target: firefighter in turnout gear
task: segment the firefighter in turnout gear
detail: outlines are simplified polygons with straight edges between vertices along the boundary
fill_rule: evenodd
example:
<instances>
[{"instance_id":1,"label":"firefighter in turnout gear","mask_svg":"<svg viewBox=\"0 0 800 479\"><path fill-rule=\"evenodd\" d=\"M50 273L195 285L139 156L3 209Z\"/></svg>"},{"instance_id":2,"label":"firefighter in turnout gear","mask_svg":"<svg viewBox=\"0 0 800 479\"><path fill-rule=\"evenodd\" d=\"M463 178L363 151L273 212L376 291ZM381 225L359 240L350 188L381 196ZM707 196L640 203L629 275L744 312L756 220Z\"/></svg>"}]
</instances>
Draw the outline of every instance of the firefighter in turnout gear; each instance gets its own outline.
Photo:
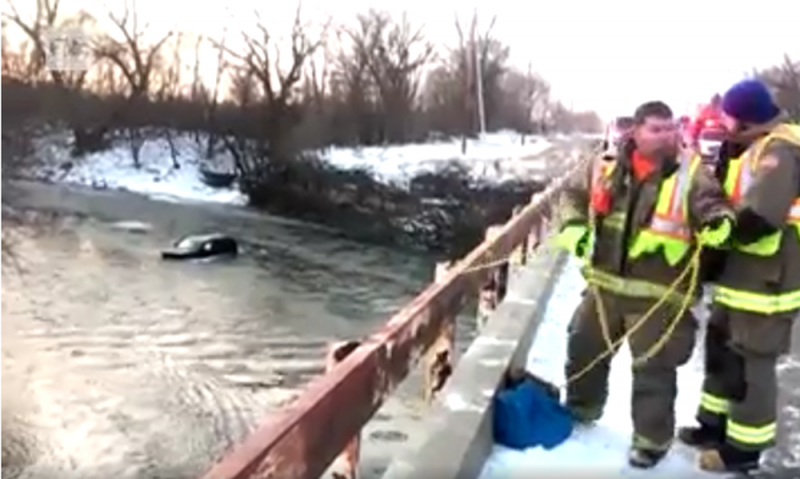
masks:
<instances>
[{"instance_id":1,"label":"firefighter in turnout gear","mask_svg":"<svg viewBox=\"0 0 800 479\"><path fill-rule=\"evenodd\" d=\"M650 355L633 369L632 418L635 429L628 460L634 467L651 468L664 457L674 438L674 408L677 392L677 368L690 358L695 342L696 320L681 304L699 293L689 287L690 281L681 281L672 296L637 329L632 326L670 291L669 285L680 279L698 245L697 236L712 245L724 244L732 228L733 212L719 184L700 164L700 158L681 155L676 127L670 108L662 102L649 102L637 108L632 138L622 147L615 161L596 161L581 181L569 186L565 192L559 244L587 262L583 271L589 285L569 324L566 404L578 422L588 424L600 418L605 406L612 353L592 367L586 366L627 337L633 358ZM669 323L677 325L668 336ZM656 344L664 345L654 352Z\"/></svg>"},{"instance_id":2,"label":"firefighter in turnout gear","mask_svg":"<svg viewBox=\"0 0 800 479\"><path fill-rule=\"evenodd\" d=\"M724 472L742 472L758 468L761 452L774 444L776 433L776 364L780 356L789 352L793 321L800 311L800 126L785 124L765 85L749 79L733 86L723 97L723 122L732 137L723 149L727 157L722 159L718 172L738 216L731 238L731 245L718 272L706 340L705 379L697 418L700 426L681 429L678 436L682 441L701 448L700 467L706 470Z\"/></svg>"}]
</instances>

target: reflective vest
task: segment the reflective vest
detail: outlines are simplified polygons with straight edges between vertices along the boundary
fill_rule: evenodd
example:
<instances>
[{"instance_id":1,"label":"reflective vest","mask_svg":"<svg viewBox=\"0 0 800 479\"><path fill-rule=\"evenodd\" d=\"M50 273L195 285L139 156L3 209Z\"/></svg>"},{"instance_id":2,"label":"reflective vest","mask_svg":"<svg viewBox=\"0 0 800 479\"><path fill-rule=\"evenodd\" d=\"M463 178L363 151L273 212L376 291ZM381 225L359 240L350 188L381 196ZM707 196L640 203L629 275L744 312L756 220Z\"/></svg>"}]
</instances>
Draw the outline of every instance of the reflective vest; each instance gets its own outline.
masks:
<instances>
[{"instance_id":1,"label":"reflective vest","mask_svg":"<svg viewBox=\"0 0 800 479\"><path fill-rule=\"evenodd\" d=\"M629 254L632 259L636 259L647 253L654 253L662 249L666 261L670 266L674 266L682 260L690 249L693 242L691 229L688 222L688 202L690 189L694 175L701 163L700 157L696 155L690 158L682 158L678 169L661 183L654 212L648 227L641 230L632 245Z\"/></svg>"},{"instance_id":2,"label":"reflective vest","mask_svg":"<svg viewBox=\"0 0 800 479\"><path fill-rule=\"evenodd\" d=\"M649 225L639 232L629 251L629 258L636 259L647 253L655 253L662 249L666 262L671 266L678 264L688 252L692 245L691 230L688 223L688 204L689 192L693 177L701 163L699 155L688 158L681 158L678 169L661 183L655 209ZM614 169L616 162L597 164L593 178L593 187L599 187L599 181L610 176ZM604 227L617 228L621 229L624 225L623 214L616 213L604 218Z\"/></svg>"},{"instance_id":3,"label":"reflective vest","mask_svg":"<svg viewBox=\"0 0 800 479\"><path fill-rule=\"evenodd\" d=\"M690 250L692 242L692 236L688 221L688 204L689 192L694 173L701 164L700 156L681 159L679 168L661 183L654 213L649 225L640 231L629 252L629 257L635 259L647 253L656 253L662 248L665 259L670 266L676 265ZM585 277L602 288L625 296L645 298L660 298L671 291L665 286L643 280L617 277L586 265L582 271ZM592 181L593 188L602 186L598 183L611 175L615 167L615 162L596 164ZM622 230L624 226L624 213L613 213L603 218L603 227ZM683 292L673 292L670 300L683 301Z\"/></svg>"},{"instance_id":4,"label":"reflective vest","mask_svg":"<svg viewBox=\"0 0 800 479\"><path fill-rule=\"evenodd\" d=\"M724 187L732 203L737 206L741 203L744 196L752 185L757 168L763 152L766 147L772 140L780 139L800 146L800 126L794 125L780 125L768 135L754 144L739 158L730 161ZM736 249L746 253L761 256L771 256L777 253L780 247L783 232L779 230L773 234L765 237L754 243L746 245L734 245ZM794 202L787 216L787 223L794 226L800 238L800 196Z\"/></svg>"},{"instance_id":5,"label":"reflective vest","mask_svg":"<svg viewBox=\"0 0 800 479\"><path fill-rule=\"evenodd\" d=\"M792 125L780 125L768 135L754 144L739 158L730 161L727 175L724 184L725 190L734 205L739 205L753 182L755 173L764 150L771 140L780 139L800 146L800 126ZM714 293L715 301L735 309L759 313L767 315L795 311L800 309L800 290L771 294L739 290L722 285L716 285ZM745 245L734 244L734 248L744 253L758 256L767 257L777 254L780 248L783 232L779 230L771 235L765 237L754 243ZM800 196L794 202L787 216L787 224L794 226L800 241Z\"/></svg>"}]
</instances>

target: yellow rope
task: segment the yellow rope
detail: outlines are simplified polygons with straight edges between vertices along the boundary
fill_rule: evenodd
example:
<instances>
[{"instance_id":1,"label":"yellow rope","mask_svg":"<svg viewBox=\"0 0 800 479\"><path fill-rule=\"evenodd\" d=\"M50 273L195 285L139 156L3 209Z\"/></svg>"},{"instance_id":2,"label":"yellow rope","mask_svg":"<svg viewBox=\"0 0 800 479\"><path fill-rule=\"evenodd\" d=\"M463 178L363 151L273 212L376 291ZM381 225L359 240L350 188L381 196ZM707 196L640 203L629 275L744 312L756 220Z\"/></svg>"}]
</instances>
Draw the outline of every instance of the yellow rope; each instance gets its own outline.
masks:
<instances>
[{"instance_id":1,"label":"yellow rope","mask_svg":"<svg viewBox=\"0 0 800 479\"><path fill-rule=\"evenodd\" d=\"M632 363L634 367L642 365L659 353L671 338L693 302L695 292L698 286L702 248L698 240L698 245L694 250L686 266L677 277L667 288L664 294L654 302L652 306L616 341L612 340L608 323L608 317L597 280L587 279L588 286L595 299L597 315L603 339L606 345L606 349L583 368L566 379L561 389L586 375L600 363L609 357L614 355L619 347L646 324L661 307L677 292L679 287L689 277L689 282L687 292L684 296L677 314L668 323L664 332L653 345L637 357L632 357ZM498 267L510 263L511 255L507 257L465 269L462 274ZM595 220L594 215L590 212L589 223L593 225ZM549 244L556 236L552 236L542 243Z\"/></svg>"},{"instance_id":2,"label":"yellow rope","mask_svg":"<svg viewBox=\"0 0 800 479\"><path fill-rule=\"evenodd\" d=\"M665 305L671 297L675 295L682 283L689 277L687 292L684 296L677 314L668 323L665 331L653 345L640 355L632 358L633 367L640 366L658 354L665 346L674 333L690 307L695 297L693 293L698 287L700 260L703 247L699 246L694 250L690 259L686 266L671 284L667 288L664 294L654 302L652 306L616 341L612 340L608 324L608 316L597 281L587 279L590 291L594 296L597 309L597 315L606 349L583 368L566 379L561 388L583 377L596 367L599 363L614 355L620 346L647 323L659 309ZM464 270L461 274L502 266L510 261L511 256L471 267ZM551 236L545 245L556 238Z\"/></svg>"},{"instance_id":3,"label":"yellow rope","mask_svg":"<svg viewBox=\"0 0 800 479\"><path fill-rule=\"evenodd\" d=\"M587 374L602 361L615 354L618 347L645 325L648 320L662 307L677 290L681 283L689 276L688 292L685 296L677 313L667 324L666 330L654 344L638 357L632 357L633 366L641 365L659 353L672 336L691 305L694 298L693 293L698 285L700 257L703 248L697 247L687 265L674 281L670 284L667 290L620 338L612 342L608 333L608 320L604 308L598 307L597 313L601 328L605 330L605 336L608 346L605 351L596 357L582 369L567 378L562 388ZM590 288L595 295L597 305L601 304L600 292L596 285Z\"/></svg>"}]
</instances>

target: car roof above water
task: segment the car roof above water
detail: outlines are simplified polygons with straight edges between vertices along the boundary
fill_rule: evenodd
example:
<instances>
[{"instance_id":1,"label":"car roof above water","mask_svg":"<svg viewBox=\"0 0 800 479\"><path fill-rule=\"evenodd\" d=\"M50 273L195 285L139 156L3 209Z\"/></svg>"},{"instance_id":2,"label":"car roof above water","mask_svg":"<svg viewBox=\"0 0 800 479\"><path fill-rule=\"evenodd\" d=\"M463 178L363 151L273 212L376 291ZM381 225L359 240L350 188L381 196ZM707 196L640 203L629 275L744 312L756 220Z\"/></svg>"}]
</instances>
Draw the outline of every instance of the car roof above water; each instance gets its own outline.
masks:
<instances>
[{"instance_id":1,"label":"car roof above water","mask_svg":"<svg viewBox=\"0 0 800 479\"><path fill-rule=\"evenodd\" d=\"M204 243L210 241L217 241L222 240L227 241L232 239L229 236L218 233L212 233L208 234L192 235L187 235L175 241L175 247L183 247L200 243Z\"/></svg>"}]
</instances>

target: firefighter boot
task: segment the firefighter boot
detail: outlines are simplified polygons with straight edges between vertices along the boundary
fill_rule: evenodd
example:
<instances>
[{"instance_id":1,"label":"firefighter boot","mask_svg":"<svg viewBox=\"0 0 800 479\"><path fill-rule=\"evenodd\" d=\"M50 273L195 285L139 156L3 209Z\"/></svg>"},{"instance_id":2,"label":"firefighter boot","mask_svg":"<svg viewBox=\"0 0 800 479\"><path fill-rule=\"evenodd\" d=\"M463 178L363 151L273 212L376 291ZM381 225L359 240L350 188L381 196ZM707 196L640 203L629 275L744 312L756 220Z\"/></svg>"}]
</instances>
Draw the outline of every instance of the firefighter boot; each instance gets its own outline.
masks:
<instances>
[{"instance_id":1,"label":"firefighter boot","mask_svg":"<svg viewBox=\"0 0 800 479\"><path fill-rule=\"evenodd\" d=\"M633 438L632 444L628 456L628 461L631 466L640 469L650 469L656 466L666 455L670 447L670 443L662 444L655 443L637 434Z\"/></svg>"},{"instance_id":2,"label":"firefighter boot","mask_svg":"<svg viewBox=\"0 0 800 479\"><path fill-rule=\"evenodd\" d=\"M665 457L667 450L642 448L634 446L629 451L628 459L630 466L640 469L650 469L654 467Z\"/></svg>"},{"instance_id":3,"label":"firefighter boot","mask_svg":"<svg viewBox=\"0 0 800 479\"><path fill-rule=\"evenodd\" d=\"M581 425L591 425L600 419L603 414L603 406L589 406L570 404L568 400L566 406L575 422Z\"/></svg>"},{"instance_id":4,"label":"firefighter boot","mask_svg":"<svg viewBox=\"0 0 800 479\"><path fill-rule=\"evenodd\" d=\"M724 443L715 448L706 450L701 452L699 458L699 465L700 469L711 472L722 473L745 473L753 471L759 468L761 451L745 451L726 443Z\"/></svg>"},{"instance_id":5,"label":"firefighter boot","mask_svg":"<svg viewBox=\"0 0 800 479\"><path fill-rule=\"evenodd\" d=\"M711 426L700 422L699 426L682 427L678 429L677 436L680 441L689 446L701 449L714 448L724 444L726 431L724 427Z\"/></svg>"}]
</instances>

